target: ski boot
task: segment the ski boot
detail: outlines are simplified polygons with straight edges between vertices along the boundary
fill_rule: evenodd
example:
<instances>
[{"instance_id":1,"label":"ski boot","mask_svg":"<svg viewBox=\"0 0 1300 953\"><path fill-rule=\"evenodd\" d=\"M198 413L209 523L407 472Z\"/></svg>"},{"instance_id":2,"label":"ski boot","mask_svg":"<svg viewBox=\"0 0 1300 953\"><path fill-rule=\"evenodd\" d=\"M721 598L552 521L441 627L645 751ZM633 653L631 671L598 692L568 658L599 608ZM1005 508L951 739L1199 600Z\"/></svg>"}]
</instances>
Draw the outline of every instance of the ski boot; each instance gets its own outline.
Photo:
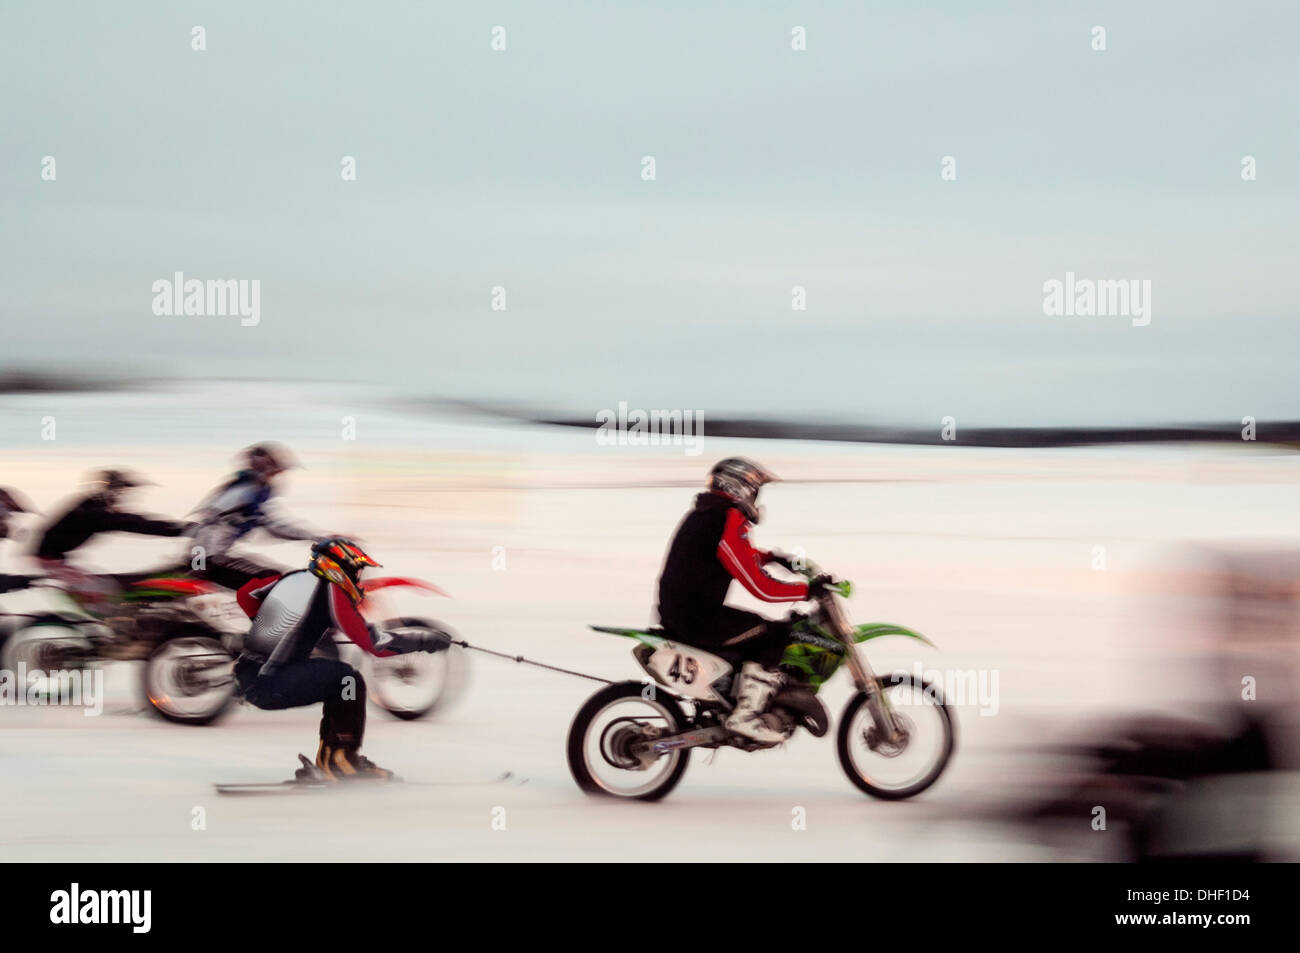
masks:
<instances>
[{"instance_id":1,"label":"ski boot","mask_svg":"<svg viewBox=\"0 0 1300 953\"><path fill-rule=\"evenodd\" d=\"M318 750L316 761L311 767L322 775L324 780L330 781L341 780L375 780L386 781L394 779L394 773L378 766L364 756L353 746L331 746L322 741Z\"/></svg>"}]
</instances>

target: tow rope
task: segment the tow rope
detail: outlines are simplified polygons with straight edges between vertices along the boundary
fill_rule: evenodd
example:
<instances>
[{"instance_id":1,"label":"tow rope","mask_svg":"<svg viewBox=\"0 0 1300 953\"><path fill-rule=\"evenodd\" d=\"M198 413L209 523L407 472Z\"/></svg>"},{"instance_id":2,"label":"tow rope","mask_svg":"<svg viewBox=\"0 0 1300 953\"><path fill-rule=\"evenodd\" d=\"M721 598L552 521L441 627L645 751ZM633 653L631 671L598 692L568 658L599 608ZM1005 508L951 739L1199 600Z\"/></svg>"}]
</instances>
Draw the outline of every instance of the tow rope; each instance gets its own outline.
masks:
<instances>
[{"instance_id":1,"label":"tow rope","mask_svg":"<svg viewBox=\"0 0 1300 953\"><path fill-rule=\"evenodd\" d=\"M450 644L511 661L606 684L615 684L612 680L528 659L520 655L512 655L473 645L464 640L452 638L448 640Z\"/></svg>"}]
</instances>

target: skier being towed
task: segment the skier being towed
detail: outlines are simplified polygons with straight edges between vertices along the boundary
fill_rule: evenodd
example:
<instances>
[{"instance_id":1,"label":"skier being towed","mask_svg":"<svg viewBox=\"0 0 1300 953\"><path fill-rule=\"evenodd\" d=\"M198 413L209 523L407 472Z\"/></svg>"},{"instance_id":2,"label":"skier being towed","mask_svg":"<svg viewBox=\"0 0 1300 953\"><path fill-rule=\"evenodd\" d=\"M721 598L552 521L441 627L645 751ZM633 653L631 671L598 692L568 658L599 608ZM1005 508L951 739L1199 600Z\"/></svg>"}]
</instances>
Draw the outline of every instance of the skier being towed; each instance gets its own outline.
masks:
<instances>
[{"instance_id":1,"label":"skier being towed","mask_svg":"<svg viewBox=\"0 0 1300 953\"><path fill-rule=\"evenodd\" d=\"M357 610L365 592L359 576L364 568L380 565L351 541L332 536L313 545L308 568L277 577L254 579L237 592L240 607L254 619L234 673L246 700L260 709L275 710L324 703L315 768L329 780L390 779L393 775L359 753L365 726L366 696L364 681L355 668L336 658L311 657L318 644L336 630L373 656L384 657L416 651L431 651L446 644L445 636L412 637L382 631L367 623ZM311 776L307 769L299 769L299 779Z\"/></svg>"}]
</instances>

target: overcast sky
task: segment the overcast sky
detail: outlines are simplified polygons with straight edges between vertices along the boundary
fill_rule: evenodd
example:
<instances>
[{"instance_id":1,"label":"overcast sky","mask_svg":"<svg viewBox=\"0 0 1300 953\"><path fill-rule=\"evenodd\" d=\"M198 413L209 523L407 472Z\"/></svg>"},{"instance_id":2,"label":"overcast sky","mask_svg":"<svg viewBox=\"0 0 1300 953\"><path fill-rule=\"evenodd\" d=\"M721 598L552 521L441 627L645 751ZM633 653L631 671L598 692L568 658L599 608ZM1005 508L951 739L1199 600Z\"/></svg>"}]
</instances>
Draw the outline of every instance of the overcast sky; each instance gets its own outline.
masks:
<instances>
[{"instance_id":1,"label":"overcast sky","mask_svg":"<svg viewBox=\"0 0 1300 953\"><path fill-rule=\"evenodd\" d=\"M972 425L1300 417L1296 380L1300 286L1297 6L1292 3L691 3L6 3L0 15L0 182L1 368L105 362L154 374L345 377L421 393L531 401L578 411L616 405L805 413L908 424L952 414ZM1042 284L1069 271L1086 278L1151 280L1151 320L1044 316ZM180 271L190 278L259 279L262 320L155 316L151 284ZM341 179L341 157L356 157L357 181ZM807 311L791 310L794 285L807 288ZM1256 157L1258 180L1242 181L1244 155ZM807 50L791 50L792 27L806 28ZM507 310L492 311L492 287L505 286ZM943 156L956 157L956 181L940 178ZM57 180L42 181L42 157L55 157ZM1106 28L1106 51L1093 51L1093 26ZM191 49L193 26L205 28L206 51ZM656 180L642 180L645 155L656 157ZM505 28L506 50L491 49L496 25Z\"/></svg>"}]
</instances>

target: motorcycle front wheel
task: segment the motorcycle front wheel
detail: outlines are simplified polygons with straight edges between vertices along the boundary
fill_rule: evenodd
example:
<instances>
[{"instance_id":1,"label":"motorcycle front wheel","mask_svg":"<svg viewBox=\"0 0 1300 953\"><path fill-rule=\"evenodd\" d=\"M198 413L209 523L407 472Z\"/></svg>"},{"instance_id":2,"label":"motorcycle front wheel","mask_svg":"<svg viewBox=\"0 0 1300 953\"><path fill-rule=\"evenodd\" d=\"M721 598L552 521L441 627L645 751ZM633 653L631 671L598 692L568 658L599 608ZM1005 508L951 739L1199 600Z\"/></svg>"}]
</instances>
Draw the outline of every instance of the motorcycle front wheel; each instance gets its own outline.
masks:
<instances>
[{"instance_id":1,"label":"motorcycle front wheel","mask_svg":"<svg viewBox=\"0 0 1300 953\"><path fill-rule=\"evenodd\" d=\"M840 720L837 745L839 761L850 781L864 793L884 800L898 800L911 797L929 788L943 773L952 755L955 741L955 720L938 687L903 671L878 678L879 689L892 711L903 736L891 742L877 728L867 693L859 692L851 698Z\"/></svg>"}]
</instances>

